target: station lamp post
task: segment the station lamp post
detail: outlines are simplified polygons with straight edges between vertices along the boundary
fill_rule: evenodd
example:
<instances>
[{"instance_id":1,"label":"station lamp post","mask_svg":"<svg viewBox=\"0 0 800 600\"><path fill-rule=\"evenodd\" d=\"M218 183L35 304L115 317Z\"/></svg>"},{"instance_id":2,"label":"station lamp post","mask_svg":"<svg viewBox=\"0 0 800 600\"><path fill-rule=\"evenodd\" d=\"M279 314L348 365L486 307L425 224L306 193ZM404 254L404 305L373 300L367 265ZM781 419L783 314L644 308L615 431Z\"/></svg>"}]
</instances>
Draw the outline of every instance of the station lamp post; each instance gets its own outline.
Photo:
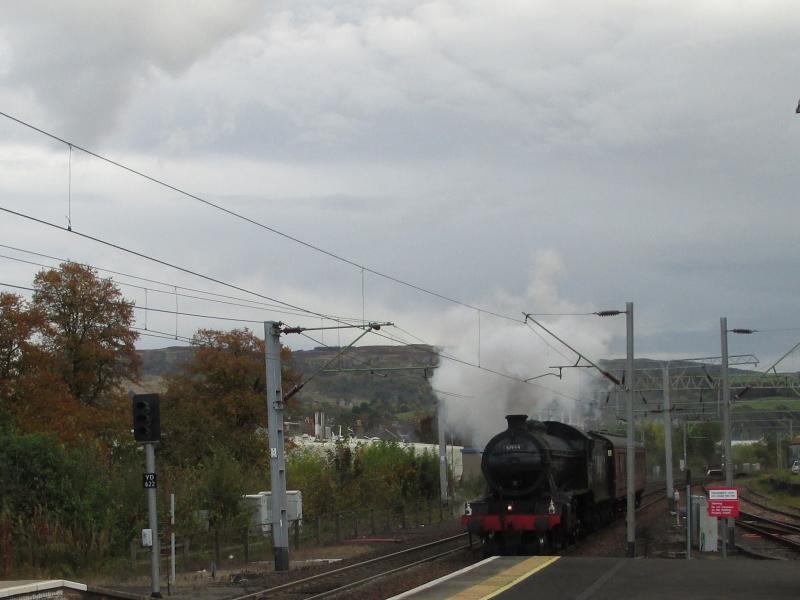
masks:
<instances>
[{"instance_id":1,"label":"station lamp post","mask_svg":"<svg viewBox=\"0 0 800 600\"><path fill-rule=\"evenodd\" d=\"M633 405L635 390L634 350L634 324L633 319L634 311L632 302L626 302L626 311L600 311L594 314L602 317L619 315L624 313L626 317L626 367L625 372L626 406L626 429L627 433L626 456L626 487L627 491L626 526L627 556L631 558L635 558L635 454Z\"/></svg>"},{"instance_id":2,"label":"station lamp post","mask_svg":"<svg viewBox=\"0 0 800 600\"><path fill-rule=\"evenodd\" d=\"M532 313L523 313L526 324L529 319L580 357L578 361L584 360L616 385L626 389L626 419L627 423L626 466L627 507L626 518L627 553L629 557L635 557L635 451L633 401L635 390L634 352L633 302L626 302L626 310L603 310L591 313L599 317L608 317L626 314L626 361L625 378L622 382L616 377L590 360L568 343L559 337L542 324L534 319ZM577 363L568 367L578 367Z\"/></svg>"},{"instance_id":3,"label":"station lamp post","mask_svg":"<svg viewBox=\"0 0 800 600\"><path fill-rule=\"evenodd\" d=\"M730 402L730 384L728 366L729 359L728 354L728 333L741 334L753 334L756 330L735 328L730 330L727 327L727 318L723 316L720 320L721 343L722 397L723 421L723 448L725 463L725 479L727 488L733 487L733 465L731 431ZM730 549L734 548L735 539L734 534L734 518L726 518L726 534L723 544L730 544Z\"/></svg>"}]
</instances>

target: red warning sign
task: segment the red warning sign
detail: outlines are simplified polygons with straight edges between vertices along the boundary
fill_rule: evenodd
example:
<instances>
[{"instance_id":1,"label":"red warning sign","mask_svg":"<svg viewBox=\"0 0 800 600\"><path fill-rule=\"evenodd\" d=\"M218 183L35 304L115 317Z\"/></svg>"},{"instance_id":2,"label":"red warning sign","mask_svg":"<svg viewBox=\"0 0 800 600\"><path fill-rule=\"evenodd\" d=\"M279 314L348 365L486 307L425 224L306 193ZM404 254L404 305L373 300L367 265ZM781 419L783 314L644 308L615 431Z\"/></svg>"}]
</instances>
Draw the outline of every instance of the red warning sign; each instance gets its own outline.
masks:
<instances>
[{"instance_id":1,"label":"red warning sign","mask_svg":"<svg viewBox=\"0 0 800 600\"><path fill-rule=\"evenodd\" d=\"M735 488L716 488L708 490L709 499L708 506L708 515L714 517L735 518L739 516L739 505L738 490Z\"/></svg>"}]
</instances>

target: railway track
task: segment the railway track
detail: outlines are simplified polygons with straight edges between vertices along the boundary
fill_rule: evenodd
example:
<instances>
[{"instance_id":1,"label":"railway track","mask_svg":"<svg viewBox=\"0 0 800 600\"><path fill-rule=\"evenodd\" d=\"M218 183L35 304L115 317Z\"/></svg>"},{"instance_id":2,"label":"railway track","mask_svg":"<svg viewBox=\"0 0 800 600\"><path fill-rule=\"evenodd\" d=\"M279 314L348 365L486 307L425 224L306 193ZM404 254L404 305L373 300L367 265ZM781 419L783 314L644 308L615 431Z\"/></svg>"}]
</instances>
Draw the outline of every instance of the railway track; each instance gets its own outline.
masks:
<instances>
[{"instance_id":1,"label":"railway track","mask_svg":"<svg viewBox=\"0 0 800 600\"><path fill-rule=\"evenodd\" d=\"M740 515L736 520L736 524L741 530L752 533L771 544L759 547L758 552L753 551L749 544L745 545L737 542L737 547L747 553L760 555L765 558L779 559L800 559L800 526L793 524L745 512L740 511Z\"/></svg>"},{"instance_id":2,"label":"railway track","mask_svg":"<svg viewBox=\"0 0 800 600\"><path fill-rule=\"evenodd\" d=\"M648 490L642 497L642 500L639 507L636 508L636 512L644 510L666 499L665 496L665 486L663 486L657 488Z\"/></svg>"},{"instance_id":3,"label":"railway track","mask_svg":"<svg viewBox=\"0 0 800 600\"><path fill-rule=\"evenodd\" d=\"M237 597L232 600L254 600L284 598L311 600L329 598L386 577L400 573L411 568L459 553L469 548L467 541L467 533L462 533L407 549L296 580Z\"/></svg>"},{"instance_id":4,"label":"railway track","mask_svg":"<svg viewBox=\"0 0 800 600\"><path fill-rule=\"evenodd\" d=\"M800 512L777 509L767 505L760 501L753 499L752 495L768 499L768 497L756 493L751 490L747 490L747 494L740 494L740 500L757 508L780 516L791 518L795 524L800 523Z\"/></svg>"},{"instance_id":5,"label":"railway track","mask_svg":"<svg viewBox=\"0 0 800 600\"><path fill-rule=\"evenodd\" d=\"M232 600L252 600L288 598L308 600L315 600L337 596L353 589L402 572L415 567L462 552L471 548L467 542L468 534L463 533L397 552L353 564L236 597ZM646 491L641 504L636 510L641 512L662 501L664 492L663 487Z\"/></svg>"}]
</instances>

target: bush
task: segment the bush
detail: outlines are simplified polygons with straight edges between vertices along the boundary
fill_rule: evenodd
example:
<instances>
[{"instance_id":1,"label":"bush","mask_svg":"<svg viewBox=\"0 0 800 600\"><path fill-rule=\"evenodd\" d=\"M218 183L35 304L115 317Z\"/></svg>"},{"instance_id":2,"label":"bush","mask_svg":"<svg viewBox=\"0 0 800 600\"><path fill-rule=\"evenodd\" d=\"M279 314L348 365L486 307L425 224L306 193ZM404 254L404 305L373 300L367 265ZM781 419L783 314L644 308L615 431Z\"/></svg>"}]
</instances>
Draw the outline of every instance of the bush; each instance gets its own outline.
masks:
<instances>
[{"instance_id":1,"label":"bush","mask_svg":"<svg viewBox=\"0 0 800 600\"><path fill-rule=\"evenodd\" d=\"M3 572L7 573L20 564L26 564L34 569L48 567L50 575L71 573L110 553L114 540L114 518L107 472L97 450L90 447L66 451L54 436L42 434L20 434L7 430L0 434L0 487L3 491L0 501L0 546Z\"/></svg>"},{"instance_id":2,"label":"bush","mask_svg":"<svg viewBox=\"0 0 800 600\"><path fill-rule=\"evenodd\" d=\"M382 442L375 444L352 447L339 442L334 448L323 453L316 452L310 449L297 449L289 455L288 486L292 489L299 489L303 492L304 512L310 514L320 514L351 510L395 508L403 503L435 498L438 493L438 458L430 452L415 454L413 448L405 448L394 442Z\"/></svg>"}]
</instances>

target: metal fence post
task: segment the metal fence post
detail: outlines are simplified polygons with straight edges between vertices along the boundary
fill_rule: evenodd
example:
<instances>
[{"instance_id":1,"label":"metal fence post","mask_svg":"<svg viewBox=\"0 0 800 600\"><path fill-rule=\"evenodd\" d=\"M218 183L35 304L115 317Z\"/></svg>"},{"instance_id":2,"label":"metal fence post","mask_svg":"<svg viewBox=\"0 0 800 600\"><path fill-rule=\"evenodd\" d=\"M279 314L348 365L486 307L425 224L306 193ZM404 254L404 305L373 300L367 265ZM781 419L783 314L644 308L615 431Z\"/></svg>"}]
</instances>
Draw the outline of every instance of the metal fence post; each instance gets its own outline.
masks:
<instances>
[{"instance_id":1,"label":"metal fence post","mask_svg":"<svg viewBox=\"0 0 800 600\"><path fill-rule=\"evenodd\" d=\"M337 512L335 516L335 539L336 543L340 543L341 541L340 523L341 519L341 514Z\"/></svg>"},{"instance_id":2,"label":"metal fence post","mask_svg":"<svg viewBox=\"0 0 800 600\"><path fill-rule=\"evenodd\" d=\"M353 534L356 539L358 536L358 511L353 511Z\"/></svg>"},{"instance_id":3,"label":"metal fence post","mask_svg":"<svg viewBox=\"0 0 800 600\"><path fill-rule=\"evenodd\" d=\"M429 500L428 505L428 525L431 526L432 524L432 500Z\"/></svg>"},{"instance_id":4,"label":"metal fence post","mask_svg":"<svg viewBox=\"0 0 800 600\"><path fill-rule=\"evenodd\" d=\"M321 545L321 516L318 515L316 518L316 544L317 546Z\"/></svg>"},{"instance_id":5,"label":"metal fence post","mask_svg":"<svg viewBox=\"0 0 800 600\"><path fill-rule=\"evenodd\" d=\"M249 529L245 526L243 533L243 542L244 560L245 564L249 563Z\"/></svg>"}]
</instances>

